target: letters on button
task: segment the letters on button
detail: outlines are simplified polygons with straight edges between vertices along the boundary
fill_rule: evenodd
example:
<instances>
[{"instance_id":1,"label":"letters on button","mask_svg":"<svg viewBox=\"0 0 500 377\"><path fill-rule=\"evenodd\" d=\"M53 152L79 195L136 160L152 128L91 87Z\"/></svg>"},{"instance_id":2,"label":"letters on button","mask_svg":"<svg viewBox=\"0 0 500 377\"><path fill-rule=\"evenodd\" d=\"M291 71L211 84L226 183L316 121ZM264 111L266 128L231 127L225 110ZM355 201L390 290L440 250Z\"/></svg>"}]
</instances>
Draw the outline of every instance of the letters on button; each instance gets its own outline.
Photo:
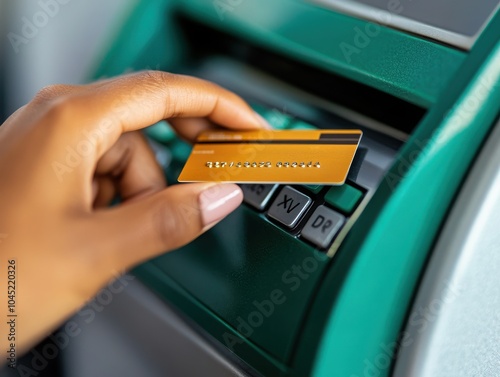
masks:
<instances>
[{"instance_id":1,"label":"letters on button","mask_svg":"<svg viewBox=\"0 0 500 377\"><path fill-rule=\"evenodd\" d=\"M321 248L326 248L332 242L333 238L338 232L344 222L344 216L322 205L317 208L307 222L302 231L301 236Z\"/></svg>"},{"instance_id":2,"label":"letters on button","mask_svg":"<svg viewBox=\"0 0 500 377\"><path fill-rule=\"evenodd\" d=\"M262 211L267 205L271 197L278 187L277 183L273 185L259 184L243 184L240 186L244 195L244 201L258 210Z\"/></svg>"},{"instance_id":3,"label":"letters on button","mask_svg":"<svg viewBox=\"0 0 500 377\"><path fill-rule=\"evenodd\" d=\"M268 212L269 217L273 218L291 229L296 225L311 203L311 199L307 196L289 186L285 186L281 191L271 206Z\"/></svg>"}]
</instances>

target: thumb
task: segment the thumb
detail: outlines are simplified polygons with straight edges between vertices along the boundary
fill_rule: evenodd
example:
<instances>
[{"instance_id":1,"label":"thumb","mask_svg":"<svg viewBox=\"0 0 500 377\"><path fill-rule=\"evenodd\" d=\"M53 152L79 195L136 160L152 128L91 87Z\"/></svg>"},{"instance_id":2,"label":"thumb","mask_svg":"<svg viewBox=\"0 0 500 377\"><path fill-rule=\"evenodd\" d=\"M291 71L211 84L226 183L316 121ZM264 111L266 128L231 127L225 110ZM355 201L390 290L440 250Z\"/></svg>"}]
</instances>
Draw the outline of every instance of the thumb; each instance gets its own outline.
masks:
<instances>
[{"instance_id":1,"label":"thumb","mask_svg":"<svg viewBox=\"0 0 500 377\"><path fill-rule=\"evenodd\" d=\"M155 194L133 202L95 213L96 219L93 234L99 258L105 258L109 267L118 270L127 269L139 263L164 252L172 250L182 246L193 240L202 233L213 226L241 204L243 197L242 190L234 184L193 183L173 186Z\"/></svg>"}]
</instances>

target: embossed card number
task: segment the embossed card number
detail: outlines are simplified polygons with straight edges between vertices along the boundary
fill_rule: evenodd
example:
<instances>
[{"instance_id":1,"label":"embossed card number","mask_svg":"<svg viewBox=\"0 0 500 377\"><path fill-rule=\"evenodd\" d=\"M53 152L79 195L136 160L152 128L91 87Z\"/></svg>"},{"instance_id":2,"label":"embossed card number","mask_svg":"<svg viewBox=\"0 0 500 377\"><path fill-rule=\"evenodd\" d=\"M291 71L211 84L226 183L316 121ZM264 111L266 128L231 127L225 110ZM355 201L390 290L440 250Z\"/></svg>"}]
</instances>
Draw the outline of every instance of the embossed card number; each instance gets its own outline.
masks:
<instances>
[{"instance_id":1,"label":"embossed card number","mask_svg":"<svg viewBox=\"0 0 500 377\"><path fill-rule=\"evenodd\" d=\"M200 135L179 177L179 182L202 182L206 181L244 183L320 184L331 185L340 185L344 183L362 135L361 130L301 130L269 131L209 131Z\"/></svg>"}]
</instances>

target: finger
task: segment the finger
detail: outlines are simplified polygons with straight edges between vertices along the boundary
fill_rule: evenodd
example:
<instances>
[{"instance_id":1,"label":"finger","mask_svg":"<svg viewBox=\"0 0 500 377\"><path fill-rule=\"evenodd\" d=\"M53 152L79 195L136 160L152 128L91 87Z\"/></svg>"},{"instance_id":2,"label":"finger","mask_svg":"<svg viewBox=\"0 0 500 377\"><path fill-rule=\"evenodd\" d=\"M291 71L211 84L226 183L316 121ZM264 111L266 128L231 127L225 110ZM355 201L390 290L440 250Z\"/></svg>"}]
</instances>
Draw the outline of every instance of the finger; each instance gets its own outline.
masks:
<instances>
[{"instance_id":1,"label":"finger","mask_svg":"<svg viewBox=\"0 0 500 377\"><path fill-rule=\"evenodd\" d=\"M265 127L265 123L239 96L212 83L197 78L154 71L148 71L111 80L98 87L91 87L68 97L58 103L60 110L59 117L67 134L69 131L67 125L73 123L73 143L78 143L82 137L82 132L92 137L97 157L101 157L116 141L122 133L141 129L164 119L179 117L205 117L222 126L237 129L256 129Z\"/></svg>"},{"instance_id":2,"label":"finger","mask_svg":"<svg viewBox=\"0 0 500 377\"><path fill-rule=\"evenodd\" d=\"M169 119L169 123L176 132L184 139L190 142L194 142L199 134L204 131L217 129L218 127L214 124L208 120L204 118L172 118L174 119Z\"/></svg>"},{"instance_id":3,"label":"finger","mask_svg":"<svg viewBox=\"0 0 500 377\"><path fill-rule=\"evenodd\" d=\"M93 204L93 208L101 208L108 207L112 201L116 196L118 191L116 185L115 179L111 177L106 175L107 176L98 176L94 178L94 183L95 187L94 189Z\"/></svg>"},{"instance_id":4,"label":"finger","mask_svg":"<svg viewBox=\"0 0 500 377\"><path fill-rule=\"evenodd\" d=\"M122 135L111 149L101 158L96 167L95 173L97 177L102 176L106 176L113 179L118 190L118 193L123 201L129 201L158 192L165 188L166 184L163 172L156 160L154 155L145 138L140 132L133 132Z\"/></svg>"},{"instance_id":5,"label":"finger","mask_svg":"<svg viewBox=\"0 0 500 377\"><path fill-rule=\"evenodd\" d=\"M96 252L105 262L106 268L119 270L131 267L158 254L175 249L186 244L214 225L239 206L243 198L241 190L236 184L217 184L197 183L172 186L160 192L129 204L98 212L93 216L92 223L94 227L91 231L95 239L99 240Z\"/></svg>"}]
</instances>

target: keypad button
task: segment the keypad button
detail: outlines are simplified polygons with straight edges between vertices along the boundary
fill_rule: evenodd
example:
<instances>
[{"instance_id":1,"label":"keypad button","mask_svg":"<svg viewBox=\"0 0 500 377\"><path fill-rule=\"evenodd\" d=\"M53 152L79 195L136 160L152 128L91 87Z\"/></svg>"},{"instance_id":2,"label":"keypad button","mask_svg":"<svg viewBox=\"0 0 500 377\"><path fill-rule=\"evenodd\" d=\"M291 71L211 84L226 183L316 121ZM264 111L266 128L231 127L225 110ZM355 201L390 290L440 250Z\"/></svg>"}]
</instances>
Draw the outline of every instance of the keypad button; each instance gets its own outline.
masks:
<instances>
[{"instance_id":1,"label":"keypad button","mask_svg":"<svg viewBox=\"0 0 500 377\"><path fill-rule=\"evenodd\" d=\"M146 134L156 141L163 143L169 143L173 141L176 137L175 131L172 128L166 121L161 121L145 129Z\"/></svg>"},{"instance_id":2,"label":"keypad button","mask_svg":"<svg viewBox=\"0 0 500 377\"><path fill-rule=\"evenodd\" d=\"M186 161L190 154L192 149L191 145L181 140L176 140L175 142L170 148L171 151L174 159L178 161Z\"/></svg>"},{"instance_id":3,"label":"keypad button","mask_svg":"<svg viewBox=\"0 0 500 377\"><path fill-rule=\"evenodd\" d=\"M251 106L255 112L256 112L262 116L264 117L268 110L268 108L258 103L252 103Z\"/></svg>"},{"instance_id":4,"label":"keypad button","mask_svg":"<svg viewBox=\"0 0 500 377\"><path fill-rule=\"evenodd\" d=\"M268 215L272 218L280 222L289 228L293 228L297 223L301 217L306 211L312 200L307 196L289 186L285 186L276 198L268 211Z\"/></svg>"},{"instance_id":5,"label":"keypad button","mask_svg":"<svg viewBox=\"0 0 500 377\"><path fill-rule=\"evenodd\" d=\"M244 201L255 208L260 211L264 210L273 194L279 186L277 184L273 185L259 184L242 184L240 186L243 192L244 196Z\"/></svg>"},{"instance_id":6,"label":"keypad button","mask_svg":"<svg viewBox=\"0 0 500 377\"><path fill-rule=\"evenodd\" d=\"M281 112L277 109L267 108L259 104L253 104L252 106L254 110L262 116L274 129L281 130L288 128L292 121L291 117Z\"/></svg>"},{"instance_id":7,"label":"keypad button","mask_svg":"<svg viewBox=\"0 0 500 377\"><path fill-rule=\"evenodd\" d=\"M347 184L340 186L334 186L329 190L325 196L325 201L331 205L335 208L348 214L352 213L356 206L359 202L363 195L361 191Z\"/></svg>"},{"instance_id":8,"label":"keypad button","mask_svg":"<svg viewBox=\"0 0 500 377\"><path fill-rule=\"evenodd\" d=\"M266 119L273 127L274 128L278 130L284 130L290 125L291 119L289 116L283 113L276 109L273 109L268 112L266 116Z\"/></svg>"},{"instance_id":9,"label":"keypad button","mask_svg":"<svg viewBox=\"0 0 500 377\"><path fill-rule=\"evenodd\" d=\"M317 194L318 193L320 192L323 187L324 186L318 185L305 185L306 188L311 191Z\"/></svg>"},{"instance_id":10,"label":"keypad button","mask_svg":"<svg viewBox=\"0 0 500 377\"><path fill-rule=\"evenodd\" d=\"M309 219L301 232L301 236L321 248L325 248L329 245L344 223L344 216L322 205L317 208Z\"/></svg>"},{"instance_id":11,"label":"keypad button","mask_svg":"<svg viewBox=\"0 0 500 377\"><path fill-rule=\"evenodd\" d=\"M317 130L317 127L313 126L312 124L301 121L296 121L291 124L290 129L295 130Z\"/></svg>"},{"instance_id":12,"label":"keypad button","mask_svg":"<svg viewBox=\"0 0 500 377\"><path fill-rule=\"evenodd\" d=\"M168 147L152 139L148 138L148 143L152 150L158 163L163 169L167 169L169 166L172 160L172 155Z\"/></svg>"}]
</instances>

